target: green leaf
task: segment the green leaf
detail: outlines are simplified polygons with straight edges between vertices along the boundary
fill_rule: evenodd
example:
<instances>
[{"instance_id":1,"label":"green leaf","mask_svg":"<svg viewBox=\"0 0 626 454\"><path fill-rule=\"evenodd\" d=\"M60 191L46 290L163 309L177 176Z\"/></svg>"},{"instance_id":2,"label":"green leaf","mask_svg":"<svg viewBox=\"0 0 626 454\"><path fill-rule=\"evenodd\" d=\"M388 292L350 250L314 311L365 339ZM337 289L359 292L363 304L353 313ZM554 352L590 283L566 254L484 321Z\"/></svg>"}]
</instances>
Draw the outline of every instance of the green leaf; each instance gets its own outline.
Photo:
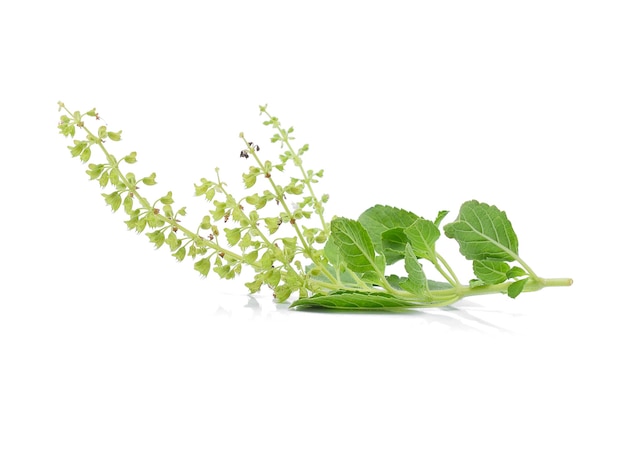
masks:
<instances>
[{"instance_id":1,"label":"green leaf","mask_svg":"<svg viewBox=\"0 0 626 454\"><path fill-rule=\"evenodd\" d=\"M127 163L132 164L137 162L136 155L137 157L137 153L133 151L128 155L123 158L123 160Z\"/></svg>"},{"instance_id":2,"label":"green leaf","mask_svg":"<svg viewBox=\"0 0 626 454\"><path fill-rule=\"evenodd\" d=\"M383 232L396 228L404 228L408 227L419 218L417 215L405 210L389 206L375 205L364 212L359 216L358 220L368 233L376 251L382 254L384 250L382 242L382 236Z\"/></svg>"},{"instance_id":3,"label":"green leaf","mask_svg":"<svg viewBox=\"0 0 626 454\"><path fill-rule=\"evenodd\" d=\"M382 276L378 273L373 271L369 271L360 275L360 278L364 283L373 285L374 286L381 286L383 276Z\"/></svg>"},{"instance_id":4,"label":"green leaf","mask_svg":"<svg viewBox=\"0 0 626 454\"><path fill-rule=\"evenodd\" d=\"M324 246L324 255L327 259L329 263L338 268L341 263L341 257L337 246L334 241L334 238L331 236Z\"/></svg>"},{"instance_id":5,"label":"green leaf","mask_svg":"<svg viewBox=\"0 0 626 454\"><path fill-rule=\"evenodd\" d=\"M138 218L136 222L134 227L137 233L140 233L144 231L142 230L145 230L147 224L147 220L145 216L141 218Z\"/></svg>"},{"instance_id":6,"label":"green leaf","mask_svg":"<svg viewBox=\"0 0 626 454\"><path fill-rule=\"evenodd\" d=\"M416 221L404 230L407 237L416 256L421 258L425 258L435 264L437 260L435 249L435 244L440 235L440 232L436 225L431 221L424 219L417 219Z\"/></svg>"},{"instance_id":7,"label":"green leaf","mask_svg":"<svg viewBox=\"0 0 626 454\"><path fill-rule=\"evenodd\" d=\"M284 187L284 191L286 194L299 195L303 193L305 187L303 183L297 178L293 178L292 176L290 183Z\"/></svg>"},{"instance_id":8,"label":"green leaf","mask_svg":"<svg viewBox=\"0 0 626 454\"><path fill-rule=\"evenodd\" d=\"M278 268L272 268L266 272L264 276L264 280L268 286L272 288L276 287L280 282L281 278L281 274Z\"/></svg>"},{"instance_id":9,"label":"green leaf","mask_svg":"<svg viewBox=\"0 0 626 454\"><path fill-rule=\"evenodd\" d=\"M215 187L211 187L213 188L208 189L205 194L205 199L209 201L212 201L216 193L216 191Z\"/></svg>"},{"instance_id":10,"label":"green leaf","mask_svg":"<svg viewBox=\"0 0 626 454\"><path fill-rule=\"evenodd\" d=\"M127 214L131 214L133 210L133 197L129 194L124 198L123 202L124 210Z\"/></svg>"},{"instance_id":11,"label":"green leaf","mask_svg":"<svg viewBox=\"0 0 626 454\"><path fill-rule=\"evenodd\" d=\"M509 285L507 289L507 293L509 297L514 298L515 298L521 294L523 290L525 285L528 281L528 277L514 282Z\"/></svg>"},{"instance_id":12,"label":"green leaf","mask_svg":"<svg viewBox=\"0 0 626 454\"><path fill-rule=\"evenodd\" d=\"M267 249L263 254L260 259L259 262L262 269L268 269L272 268L274 260L274 255L271 250Z\"/></svg>"},{"instance_id":13,"label":"green leaf","mask_svg":"<svg viewBox=\"0 0 626 454\"><path fill-rule=\"evenodd\" d=\"M186 254L186 249L183 245L183 247L181 247L174 253L172 255L176 260L180 262L181 261L185 258Z\"/></svg>"},{"instance_id":14,"label":"green leaf","mask_svg":"<svg viewBox=\"0 0 626 454\"><path fill-rule=\"evenodd\" d=\"M211 268L211 263L210 258L206 257L194 263L194 269L200 273L202 275L206 277L208 274Z\"/></svg>"},{"instance_id":15,"label":"green leaf","mask_svg":"<svg viewBox=\"0 0 626 454\"><path fill-rule=\"evenodd\" d=\"M408 277L406 281L400 283L400 287L414 294L419 297L424 297L428 292L428 281L421 265L410 244L406 244L405 257L405 269L408 273Z\"/></svg>"},{"instance_id":16,"label":"green leaf","mask_svg":"<svg viewBox=\"0 0 626 454\"><path fill-rule=\"evenodd\" d=\"M251 294L257 293L260 289L263 284L263 280L257 279L251 282L245 283L245 285L249 290Z\"/></svg>"},{"instance_id":17,"label":"green leaf","mask_svg":"<svg viewBox=\"0 0 626 454\"><path fill-rule=\"evenodd\" d=\"M166 195L160 198L160 202L165 205L170 205L174 203L174 201L172 197L172 193L170 190Z\"/></svg>"},{"instance_id":18,"label":"green leaf","mask_svg":"<svg viewBox=\"0 0 626 454\"><path fill-rule=\"evenodd\" d=\"M234 278L236 273L234 271L231 267L231 266L227 264L225 265L215 266L213 269L216 274L218 274L219 277L223 279L232 279Z\"/></svg>"},{"instance_id":19,"label":"green leaf","mask_svg":"<svg viewBox=\"0 0 626 454\"><path fill-rule=\"evenodd\" d=\"M136 185L136 177L134 173L130 172L126 174L126 178L130 186L135 187Z\"/></svg>"},{"instance_id":20,"label":"green leaf","mask_svg":"<svg viewBox=\"0 0 626 454\"><path fill-rule=\"evenodd\" d=\"M517 266L513 266L507 273L507 278L514 278L526 276L529 274L525 270Z\"/></svg>"},{"instance_id":21,"label":"green leaf","mask_svg":"<svg viewBox=\"0 0 626 454\"><path fill-rule=\"evenodd\" d=\"M64 124L59 126L60 130L60 133L67 137L69 135L70 137L74 137L75 133L75 125L73 124Z\"/></svg>"},{"instance_id":22,"label":"green leaf","mask_svg":"<svg viewBox=\"0 0 626 454\"><path fill-rule=\"evenodd\" d=\"M274 293L275 297L278 302L283 302L288 299L291 295L293 291L292 288L286 285L280 285L274 289Z\"/></svg>"},{"instance_id":23,"label":"green leaf","mask_svg":"<svg viewBox=\"0 0 626 454\"><path fill-rule=\"evenodd\" d=\"M92 180L100 178L101 175L104 169L104 164L89 164L88 169L86 172L87 174L90 178Z\"/></svg>"},{"instance_id":24,"label":"green leaf","mask_svg":"<svg viewBox=\"0 0 626 454\"><path fill-rule=\"evenodd\" d=\"M232 246L236 245L239 241L241 237L241 229L239 228L235 228L231 229L229 228L225 228L224 230L227 241L230 246Z\"/></svg>"},{"instance_id":25,"label":"green leaf","mask_svg":"<svg viewBox=\"0 0 626 454\"><path fill-rule=\"evenodd\" d=\"M167 218L172 219L174 216L173 209L171 205L163 205L162 209L163 211L163 213Z\"/></svg>"},{"instance_id":26,"label":"green leaf","mask_svg":"<svg viewBox=\"0 0 626 454\"><path fill-rule=\"evenodd\" d=\"M449 211L443 210L441 212L440 210L434 222L434 224L438 227L439 227L442 221L449 213Z\"/></svg>"},{"instance_id":27,"label":"green leaf","mask_svg":"<svg viewBox=\"0 0 626 454\"><path fill-rule=\"evenodd\" d=\"M457 220L445 226L444 231L447 237L455 239L459 243L461 254L470 260L489 260L512 261L517 259L518 247L518 239L504 211L492 206L472 200L464 203L461 207Z\"/></svg>"},{"instance_id":28,"label":"green leaf","mask_svg":"<svg viewBox=\"0 0 626 454\"><path fill-rule=\"evenodd\" d=\"M200 224L200 229L207 230L211 228L212 226L212 222L210 216L206 215L205 215L202 220Z\"/></svg>"},{"instance_id":29,"label":"green leaf","mask_svg":"<svg viewBox=\"0 0 626 454\"><path fill-rule=\"evenodd\" d=\"M107 135L110 140L115 141L120 141L121 139L121 135L122 131L121 130L117 132L108 132Z\"/></svg>"},{"instance_id":30,"label":"green leaf","mask_svg":"<svg viewBox=\"0 0 626 454\"><path fill-rule=\"evenodd\" d=\"M386 281L390 284L392 288L398 289L402 289L401 284L402 286L402 282L404 282L408 279L405 277L400 278L398 275L394 274L386 276L385 275Z\"/></svg>"},{"instance_id":31,"label":"green leaf","mask_svg":"<svg viewBox=\"0 0 626 454\"><path fill-rule=\"evenodd\" d=\"M83 162L88 162L91 156L91 149L90 147L87 147L81 152L80 156L80 160Z\"/></svg>"},{"instance_id":32,"label":"green leaf","mask_svg":"<svg viewBox=\"0 0 626 454\"><path fill-rule=\"evenodd\" d=\"M383 254L388 265L392 264L404 258L405 251L408 240L403 228L396 228L390 229L382 233L381 237Z\"/></svg>"},{"instance_id":33,"label":"green leaf","mask_svg":"<svg viewBox=\"0 0 626 454\"><path fill-rule=\"evenodd\" d=\"M250 211L248 216L250 221L253 225L257 225L255 224L260 220L258 212L253 210L254 211Z\"/></svg>"},{"instance_id":34,"label":"green leaf","mask_svg":"<svg viewBox=\"0 0 626 454\"><path fill-rule=\"evenodd\" d=\"M375 253L372 241L364 227L359 222L341 217L332 220L331 225L331 237L335 243L339 254L343 262L353 271L363 273L369 271L376 271L375 262Z\"/></svg>"},{"instance_id":35,"label":"green leaf","mask_svg":"<svg viewBox=\"0 0 626 454\"><path fill-rule=\"evenodd\" d=\"M99 183L102 188L106 187L109 182L109 173L108 171L104 171L98 180Z\"/></svg>"},{"instance_id":36,"label":"green leaf","mask_svg":"<svg viewBox=\"0 0 626 454\"><path fill-rule=\"evenodd\" d=\"M213 220L217 221L218 220L223 219L226 213L226 203L215 200L214 199L213 203L215 207L215 210L209 210L213 217Z\"/></svg>"},{"instance_id":37,"label":"green leaf","mask_svg":"<svg viewBox=\"0 0 626 454\"><path fill-rule=\"evenodd\" d=\"M480 279L471 279L469 282L469 287L473 289L474 288L481 287L486 285L486 283Z\"/></svg>"},{"instance_id":38,"label":"green leaf","mask_svg":"<svg viewBox=\"0 0 626 454\"><path fill-rule=\"evenodd\" d=\"M261 169L257 167L252 166L249 168L250 172L248 173L244 173L242 176L244 182L244 186L247 188L251 188L256 182L257 176L261 173Z\"/></svg>"},{"instance_id":39,"label":"green leaf","mask_svg":"<svg viewBox=\"0 0 626 454\"><path fill-rule=\"evenodd\" d=\"M298 241L296 237L288 238L282 238L281 240L284 246L283 252L288 261L291 262L295 255L298 247Z\"/></svg>"},{"instance_id":40,"label":"green leaf","mask_svg":"<svg viewBox=\"0 0 626 454\"><path fill-rule=\"evenodd\" d=\"M266 205L267 201L268 200L264 197L260 196L257 194L252 194L254 195L247 196L245 200L249 204L253 206L258 210L262 208Z\"/></svg>"},{"instance_id":41,"label":"green leaf","mask_svg":"<svg viewBox=\"0 0 626 454\"><path fill-rule=\"evenodd\" d=\"M275 217L267 217L269 218L265 218L265 225L268 230L269 234L274 234L278 229L282 222L281 218Z\"/></svg>"},{"instance_id":42,"label":"green leaf","mask_svg":"<svg viewBox=\"0 0 626 454\"><path fill-rule=\"evenodd\" d=\"M114 192L110 194L102 194L105 200L105 201L111 208L114 212L118 210L120 207L122 203L122 198L119 192Z\"/></svg>"},{"instance_id":43,"label":"green leaf","mask_svg":"<svg viewBox=\"0 0 626 454\"><path fill-rule=\"evenodd\" d=\"M161 227L164 223L164 221L153 211L149 211L144 218L146 221L148 226L152 228L156 228Z\"/></svg>"},{"instance_id":44,"label":"green leaf","mask_svg":"<svg viewBox=\"0 0 626 454\"><path fill-rule=\"evenodd\" d=\"M204 178L201 179L201 184L195 184L194 182L195 191L195 195L197 196L204 195L208 189L214 185L214 183Z\"/></svg>"},{"instance_id":45,"label":"green leaf","mask_svg":"<svg viewBox=\"0 0 626 454\"><path fill-rule=\"evenodd\" d=\"M383 277L385 272L386 266L385 258L383 256L377 255L374 258L374 260L375 266L379 274Z\"/></svg>"},{"instance_id":46,"label":"green leaf","mask_svg":"<svg viewBox=\"0 0 626 454\"><path fill-rule=\"evenodd\" d=\"M317 295L310 297L300 299L291 304L290 308L321 308L337 310L362 311L401 311L417 307L422 307L427 306L400 299L390 294L380 293L371 293L343 291L324 295Z\"/></svg>"},{"instance_id":47,"label":"green leaf","mask_svg":"<svg viewBox=\"0 0 626 454\"><path fill-rule=\"evenodd\" d=\"M147 177L145 177L141 180L144 184L148 186L155 185L156 183L156 174L154 173Z\"/></svg>"},{"instance_id":48,"label":"green leaf","mask_svg":"<svg viewBox=\"0 0 626 454\"><path fill-rule=\"evenodd\" d=\"M165 241L165 243L169 246L171 251L175 251L176 250L181 246L182 242L173 231L170 231Z\"/></svg>"},{"instance_id":49,"label":"green leaf","mask_svg":"<svg viewBox=\"0 0 626 454\"><path fill-rule=\"evenodd\" d=\"M249 265L253 265L256 261L258 256L258 250L254 250L250 252L243 255L243 262Z\"/></svg>"},{"instance_id":50,"label":"green leaf","mask_svg":"<svg viewBox=\"0 0 626 454\"><path fill-rule=\"evenodd\" d=\"M120 175L121 175L118 169L114 168L110 170L109 180L112 185L117 186L120 184Z\"/></svg>"},{"instance_id":51,"label":"green leaf","mask_svg":"<svg viewBox=\"0 0 626 454\"><path fill-rule=\"evenodd\" d=\"M74 140L74 145L73 147L69 146L68 147L71 153L72 157L77 157L84 151L87 146L88 148L88 143L84 141L82 141Z\"/></svg>"},{"instance_id":52,"label":"green leaf","mask_svg":"<svg viewBox=\"0 0 626 454\"><path fill-rule=\"evenodd\" d=\"M507 262L488 260L477 260L472 263L475 276L486 284L498 284L507 280L510 267Z\"/></svg>"},{"instance_id":53,"label":"green leaf","mask_svg":"<svg viewBox=\"0 0 626 454\"><path fill-rule=\"evenodd\" d=\"M164 244L165 240L165 234L160 230L152 232L149 232L146 234L151 242L154 244L157 249L161 247Z\"/></svg>"}]
</instances>

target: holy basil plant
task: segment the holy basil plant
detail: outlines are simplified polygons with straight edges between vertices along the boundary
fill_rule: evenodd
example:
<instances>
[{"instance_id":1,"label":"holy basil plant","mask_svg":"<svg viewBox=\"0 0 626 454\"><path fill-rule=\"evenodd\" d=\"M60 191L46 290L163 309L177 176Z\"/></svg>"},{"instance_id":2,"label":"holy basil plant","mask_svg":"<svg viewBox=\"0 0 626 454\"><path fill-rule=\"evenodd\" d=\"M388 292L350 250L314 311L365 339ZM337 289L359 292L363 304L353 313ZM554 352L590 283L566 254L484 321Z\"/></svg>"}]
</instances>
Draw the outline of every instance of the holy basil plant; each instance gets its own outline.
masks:
<instances>
[{"instance_id":1,"label":"holy basil plant","mask_svg":"<svg viewBox=\"0 0 626 454\"><path fill-rule=\"evenodd\" d=\"M519 255L517 236L505 212L491 205L473 200L463 203L455 220L442 225L449 212L441 210L433 220L393 206L377 205L369 208L356 219L337 217L327 220L324 209L329 195L317 195L314 188L324 171L305 169L302 159L309 145L293 148L293 127L286 128L261 105L260 112L265 118L264 124L274 129L271 142L280 144L280 152L275 159L262 158L261 148L240 134L243 149L236 151L248 167L243 174L243 193L235 196L221 179L217 167L212 178L203 178L195 184L195 195L206 199L210 207L197 226L190 226L181 221L187 209L176 205L171 191L149 201L140 187L156 185L156 173L141 177L121 169L136 162L138 154L133 151L118 158L111 154L104 143L121 141L121 131L110 131L94 109L85 112L71 111L59 101L60 120L58 127L61 134L72 139L70 154L88 164L87 175L104 189L103 198L113 211L124 210L128 229L145 233L156 248L167 248L177 261L192 260L196 271L206 277L211 271L225 279L236 278L246 266L254 272L245 284L250 294L269 287L278 302L292 301L291 308L320 308L361 311L400 310L446 306L468 296L503 293L514 299L523 292L537 291L545 287L571 286L570 278L541 279ZM462 255L471 262L474 278L463 284L436 246L443 236L456 240ZM439 276L434 280L428 278L424 268L426 263ZM92 151L98 151L100 159L93 163Z\"/></svg>"}]
</instances>

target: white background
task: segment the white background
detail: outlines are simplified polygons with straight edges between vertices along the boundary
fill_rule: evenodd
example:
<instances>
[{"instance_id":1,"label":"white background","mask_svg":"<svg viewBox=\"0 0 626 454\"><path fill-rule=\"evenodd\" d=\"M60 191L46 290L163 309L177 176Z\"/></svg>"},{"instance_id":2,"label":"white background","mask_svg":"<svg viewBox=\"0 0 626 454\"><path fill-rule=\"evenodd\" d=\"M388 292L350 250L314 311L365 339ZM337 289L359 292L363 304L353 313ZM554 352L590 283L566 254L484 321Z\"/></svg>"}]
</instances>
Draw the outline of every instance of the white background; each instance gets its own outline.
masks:
<instances>
[{"instance_id":1,"label":"white background","mask_svg":"<svg viewBox=\"0 0 626 454\"><path fill-rule=\"evenodd\" d=\"M192 2L84 1L4 2L0 8L0 160L2 264L0 303L0 453L23 453L440 452L626 452L624 374L623 216L626 83L624 12L620 1L310 2L266 1ZM377 202L400 206L431 218L441 209L457 210L463 201L475 198L506 210L520 239L520 253L543 277L572 277L575 286L524 294L514 301L502 296L470 298L447 310L422 311L407 315L306 313L275 305L265 292L251 301L241 280L200 279L189 261L181 264L124 228L122 212L113 216L56 129L59 99L74 111L96 107L112 130L124 130L124 140L110 149L117 155L138 151L137 173L157 172L161 193L173 190L176 203L190 207L192 220L209 208L193 198L193 183L220 167L236 191L246 162L238 158L240 130L262 146L262 153L276 152L256 108L265 102L286 126L295 125L297 144L310 143L307 165L327 170L319 190L331 194L327 213L353 217ZM469 268L449 243L445 254L463 276Z\"/></svg>"}]
</instances>

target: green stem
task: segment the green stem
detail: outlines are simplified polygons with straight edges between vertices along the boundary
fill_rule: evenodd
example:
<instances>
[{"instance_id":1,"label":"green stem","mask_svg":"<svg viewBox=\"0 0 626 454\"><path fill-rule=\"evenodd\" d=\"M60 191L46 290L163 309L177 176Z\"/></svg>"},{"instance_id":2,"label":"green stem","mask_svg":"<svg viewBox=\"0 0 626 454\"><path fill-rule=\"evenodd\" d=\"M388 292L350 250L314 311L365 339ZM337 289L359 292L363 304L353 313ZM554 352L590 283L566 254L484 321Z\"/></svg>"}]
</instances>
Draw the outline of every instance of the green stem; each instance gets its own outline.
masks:
<instances>
[{"instance_id":1,"label":"green stem","mask_svg":"<svg viewBox=\"0 0 626 454\"><path fill-rule=\"evenodd\" d=\"M274 192L275 197L290 218L295 220L291 211L291 210L284 200L281 190L280 192L272 176L266 176ZM292 223L292 224L300 241L301 242L305 257L312 257L310 246L307 243L296 221ZM249 150L249 155L253 156L260 169L264 169L264 166L253 147L249 145L244 136L241 136Z\"/></svg>"},{"instance_id":2,"label":"green stem","mask_svg":"<svg viewBox=\"0 0 626 454\"><path fill-rule=\"evenodd\" d=\"M505 293L512 282L508 281L500 284L477 287L472 288L468 286L460 286L442 290L432 290L430 294L432 301L424 301L416 300L416 296L412 293L395 289L386 289L367 286L364 288L352 287L353 290L363 290L369 293L391 293L395 296L417 304L417 307L428 308L448 306L464 298L480 295L495 294L500 294ZM524 293L537 291L547 287L556 287L571 286L574 282L569 278L556 278L546 279L542 278L534 279L530 278L523 290ZM316 281L316 285L327 290L335 290L348 289L344 283L339 289L336 285L320 281Z\"/></svg>"},{"instance_id":3,"label":"green stem","mask_svg":"<svg viewBox=\"0 0 626 454\"><path fill-rule=\"evenodd\" d=\"M457 286L460 285L460 282L453 270L444 258L438 253L436 253L437 260L441 263L450 274L451 278L453 279L453 281L449 281L453 286ZM441 272L442 272L438 267L437 269Z\"/></svg>"},{"instance_id":4,"label":"green stem","mask_svg":"<svg viewBox=\"0 0 626 454\"><path fill-rule=\"evenodd\" d=\"M275 120L263 107L262 111L267 115L271 122L273 127L279 131L283 142L288 148L293 158L293 161L296 167L300 169L304 181L310 194L314 201L317 213L323 226L323 230L327 233L330 231L323 215L322 205L313 190L310 180L305 171L302 165L301 160L291 145L287 132L281 127L279 122Z\"/></svg>"},{"instance_id":5,"label":"green stem","mask_svg":"<svg viewBox=\"0 0 626 454\"><path fill-rule=\"evenodd\" d=\"M431 291L431 293L435 299L446 299L455 296L459 299L473 296L490 294L505 293L512 282L508 281L500 284L480 286L476 287L462 286L457 288ZM540 290L547 287L559 287L570 286L573 284L573 280L569 278L551 278L547 279L541 278L531 278L526 283L522 292L531 292Z\"/></svg>"},{"instance_id":6,"label":"green stem","mask_svg":"<svg viewBox=\"0 0 626 454\"><path fill-rule=\"evenodd\" d=\"M367 291L371 291L372 287L359 278L357 274L351 270L347 270L350 275L355 281L356 282L358 287L362 289Z\"/></svg>"},{"instance_id":7,"label":"green stem","mask_svg":"<svg viewBox=\"0 0 626 454\"><path fill-rule=\"evenodd\" d=\"M341 287L340 280L329 271L324 264L316 263L318 262L313 259L312 259L318 270L328 279L333 283L337 285L337 288Z\"/></svg>"}]
</instances>

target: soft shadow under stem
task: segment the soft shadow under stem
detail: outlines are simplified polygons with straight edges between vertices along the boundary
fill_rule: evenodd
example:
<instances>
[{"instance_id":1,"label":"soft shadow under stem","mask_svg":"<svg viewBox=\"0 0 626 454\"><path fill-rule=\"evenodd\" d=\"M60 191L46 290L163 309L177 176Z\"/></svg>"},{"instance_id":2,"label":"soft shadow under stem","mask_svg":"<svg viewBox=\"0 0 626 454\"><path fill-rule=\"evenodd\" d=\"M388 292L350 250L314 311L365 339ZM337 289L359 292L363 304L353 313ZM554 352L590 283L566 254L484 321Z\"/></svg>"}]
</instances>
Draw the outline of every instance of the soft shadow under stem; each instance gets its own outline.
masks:
<instances>
[{"instance_id":1,"label":"soft shadow under stem","mask_svg":"<svg viewBox=\"0 0 626 454\"><path fill-rule=\"evenodd\" d=\"M274 303L278 312L290 314L304 313L326 315L335 315L346 316L358 314L365 316L374 314L387 317L417 317L430 323L443 325L457 330L483 332L485 332L471 325L467 322L478 325L507 334L514 334L513 332L505 328L484 320L463 308L450 306L442 308L438 308L436 312L422 309L411 309L396 311L380 310L382 311L359 311L339 310L320 308L300 308L296 310L289 310L289 303ZM263 315L263 310L262 306L254 296L248 294L248 302L244 307L251 310L257 316ZM232 316L234 312L220 306L220 313L227 313ZM475 306L479 308L483 308L483 306Z\"/></svg>"}]
</instances>

